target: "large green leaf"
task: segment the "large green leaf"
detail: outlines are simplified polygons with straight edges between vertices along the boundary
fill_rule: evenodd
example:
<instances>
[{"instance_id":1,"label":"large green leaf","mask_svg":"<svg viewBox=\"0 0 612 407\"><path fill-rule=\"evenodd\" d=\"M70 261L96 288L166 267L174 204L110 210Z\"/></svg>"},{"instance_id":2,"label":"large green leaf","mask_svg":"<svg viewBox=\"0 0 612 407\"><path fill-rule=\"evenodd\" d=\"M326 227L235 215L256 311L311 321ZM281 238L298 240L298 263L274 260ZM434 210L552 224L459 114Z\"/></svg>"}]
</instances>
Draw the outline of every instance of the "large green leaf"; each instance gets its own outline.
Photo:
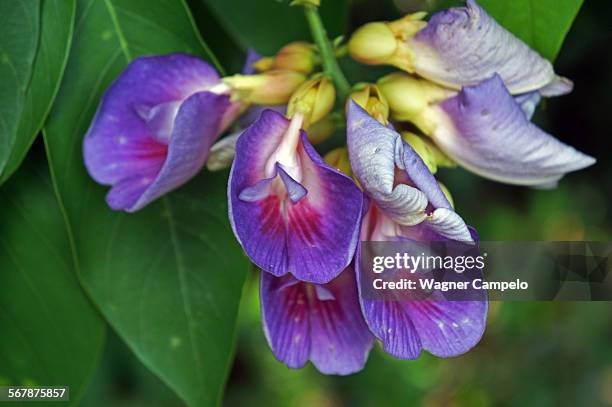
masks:
<instances>
[{"instance_id":1,"label":"large green leaf","mask_svg":"<svg viewBox=\"0 0 612 407\"><path fill-rule=\"evenodd\" d=\"M227 220L226 193L226 174L203 174L186 186L135 214L125 214L109 210L104 201L105 188L94 183L86 174L81 155L82 140L103 92L132 58L145 54L160 54L172 52L190 52L204 57L206 50L192 26L191 18L183 2L174 0L147 1L83 0L78 2L75 38L62 86L44 131L51 167L56 180L58 195L65 208L76 245L81 271L81 279L93 300L116 331L147 367L155 373L192 406L211 405L218 402L230 363L239 301L248 263L234 239Z\"/></svg>"},{"instance_id":2,"label":"large green leaf","mask_svg":"<svg viewBox=\"0 0 612 407\"><path fill-rule=\"evenodd\" d=\"M264 54L271 55L288 42L296 40L310 41L310 35L309 28L304 18L302 7L295 7L289 6L290 0L199 0L204 2L221 23L225 29L244 50L251 47ZM349 7L346 0L323 0L320 9L324 23L329 35L333 37L343 34L347 24Z\"/></svg>"},{"instance_id":3,"label":"large green leaf","mask_svg":"<svg viewBox=\"0 0 612 407\"><path fill-rule=\"evenodd\" d=\"M15 140L20 116L23 110L39 38L40 1L16 2L0 1L0 141L0 175L7 163Z\"/></svg>"},{"instance_id":4,"label":"large green leaf","mask_svg":"<svg viewBox=\"0 0 612 407\"><path fill-rule=\"evenodd\" d=\"M44 165L34 166L32 157L29 165L25 165L0 193L0 310L0 385L70 386L71 405L77 403L99 359L104 341L105 324L82 291L77 280L69 241L60 209L55 199L48 171Z\"/></svg>"},{"instance_id":5,"label":"large green leaf","mask_svg":"<svg viewBox=\"0 0 612 407\"><path fill-rule=\"evenodd\" d=\"M6 156L5 166L0 165L0 184L5 181L19 166L43 124L44 120L50 109L54 98L57 92L67 59L74 25L74 17L76 5L76 0L43 0L40 19L40 36L36 54L34 59L25 71L32 68L31 77L26 83L22 111L13 118L19 120L16 129L11 134L5 133L0 137L7 140L10 145L4 152ZM3 2L3 4L12 4L16 9L20 5L35 5L37 1L25 2Z\"/></svg>"},{"instance_id":6,"label":"large green leaf","mask_svg":"<svg viewBox=\"0 0 612 407\"><path fill-rule=\"evenodd\" d=\"M566 36L584 0L477 0L497 21L536 50L543 56L551 61L555 60ZM462 5L464 1L454 0L442 0L435 4L436 8Z\"/></svg>"}]
</instances>

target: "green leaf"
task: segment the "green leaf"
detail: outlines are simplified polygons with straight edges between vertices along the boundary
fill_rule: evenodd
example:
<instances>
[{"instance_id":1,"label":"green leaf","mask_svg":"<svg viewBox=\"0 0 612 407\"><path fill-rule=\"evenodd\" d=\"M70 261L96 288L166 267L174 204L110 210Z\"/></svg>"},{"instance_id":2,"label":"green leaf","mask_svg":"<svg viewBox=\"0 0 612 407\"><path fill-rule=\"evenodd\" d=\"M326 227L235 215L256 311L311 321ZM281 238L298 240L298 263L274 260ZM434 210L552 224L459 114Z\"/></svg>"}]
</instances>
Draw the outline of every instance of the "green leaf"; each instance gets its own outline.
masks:
<instances>
[{"instance_id":1,"label":"green leaf","mask_svg":"<svg viewBox=\"0 0 612 407\"><path fill-rule=\"evenodd\" d=\"M502 25L536 50L544 57L552 61L556 59L565 38L582 4L583 0L477 0L480 5ZM455 6L463 4L463 1L451 0L444 0L436 4L436 8Z\"/></svg>"},{"instance_id":2,"label":"green leaf","mask_svg":"<svg viewBox=\"0 0 612 407\"><path fill-rule=\"evenodd\" d=\"M77 28L64 80L44 132L52 172L56 180L58 196L65 207L70 228L75 240L83 284L110 324L144 364L156 374L191 406L213 405L219 400L232 356L237 311L248 262L233 237L227 218L226 195L226 174L203 174L184 187L135 214L114 213L105 205L104 196L108 189L94 183L86 173L82 160L82 140L104 91L125 67L130 59L145 54L161 54L173 52L189 52L202 56L206 55L206 48L193 28L191 18L183 2L174 0L158 0L152 8L150 1L82 0L77 5Z\"/></svg>"},{"instance_id":3,"label":"green leaf","mask_svg":"<svg viewBox=\"0 0 612 407\"><path fill-rule=\"evenodd\" d=\"M0 175L7 164L14 143L21 113L24 107L39 38L40 1L16 2L2 1L0 5L0 78L2 78L0 82Z\"/></svg>"},{"instance_id":4,"label":"green leaf","mask_svg":"<svg viewBox=\"0 0 612 407\"><path fill-rule=\"evenodd\" d=\"M18 120L17 126L12 133L0 133L0 138L8 143L4 153L0 153L0 162L3 155L6 159L5 164L0 166L0 184L8 179L21 163L31 145L41 128L51 106L58 89L68 56L74 23L76 0L44 0L42 4L39 26L40 30L37 50L34 58L25 70L32 69L30 78L25 83L26 87L22 90L23 100L19 102L21 109L20 113L14 112L13 119ZM3 2L4 5L11 4L17 9L17 4L40 7L35 0L24 2Z\"/></svg>"},{"instance_id":5,"label":"green leaf","mask_svg":"<svg viewBox=\"0 0 612 407\"><path fill-rule=\"evenodd\" d=\"M310 31L305 19L302 7L289 5L290 1L268 0L199 0L204 2L221 23L225 29L244 50L250 47L265 55L271 55L288 42L297 40L310 41ZM330 37L334 37L345 33L349 8L346 0L323 0L320 9L323 21Z\"/></svg>"},{"instance_id":6,"label":"green leaf","mask_svg":"<svg viewBox=\"0 0 612 407\"><path fill-rule=\"evenodd\" d=\"M2 278L0 288L0 385L70 386L70 404L76 404L88 383L90 377L100 358L105 336L105 323L84 294L77 280L69 241L61 211L55 199L48 171L43 165L33 166L33 157L0 192L0 267Z\"/></svg>"}]
</instances>

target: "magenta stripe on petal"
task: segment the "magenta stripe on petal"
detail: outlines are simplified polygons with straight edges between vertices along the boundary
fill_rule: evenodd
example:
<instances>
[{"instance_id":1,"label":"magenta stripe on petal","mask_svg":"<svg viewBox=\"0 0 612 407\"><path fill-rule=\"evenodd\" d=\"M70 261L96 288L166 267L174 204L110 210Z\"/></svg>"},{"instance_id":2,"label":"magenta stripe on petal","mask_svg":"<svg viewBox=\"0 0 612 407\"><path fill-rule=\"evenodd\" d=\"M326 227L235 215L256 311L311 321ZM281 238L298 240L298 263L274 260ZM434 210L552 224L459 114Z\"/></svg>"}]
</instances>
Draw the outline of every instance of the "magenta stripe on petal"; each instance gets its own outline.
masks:
<instances>
[{"instance_id":1,"label":"magenta stripe on petal","mask_svg":"<svg viewBox=\"0 0 612 407\"><path fill-rule=\"evenodd\" d=\"M214 94L205 91L221 81L212 67L197 58L181 54L173 54L165 56L143 57L133 61L106 92L90 128L84 140L84 161L90 175L98 182L113 187L107 198L109 205L116 210L135 211L162 195L184 183L202 167L211 144L218 135L221 119L230 107L228 97Z\"/></svg>"},{"instance_id":2,"label":"magenta stripe on petal","mask_svg":"<svg viewBox=\"0 0 612 407\"><path fill-rule=\"evenodd\" d=\"M254 263L264 270L278 276L290 273L301 280L317 283L326 283L338 275L351 262L357 243L363 200L362 193L352 180L326 164L311 146L305 134L301 133L293 157L300 168L289 169L275 159L275 154L289 128L289 121L280 114L266 109L255 123L242 134L236 143L236 155L230 176L228 193L230 218L234 232L245 251ZM278 169L270 175L269 167Z\"/></svg>"},{"instance_id":3,"label":"magenta stripe on petal","mask_svg":"<svg viewBox=\"0 0 612 407\"><path fill-rule=\"evenodd\" d=\"M266 337L275 356L289 367L296 368L303 367L309 359L321 373L344 375L356 372L363 368L372 345L373 337L363 319L358 301L356 283L353 270L349 268L327 285L317 285L301 282L289 275L278 278L264 272L261 275L261 298L262 320Z\"/></svg>"}]
</instances>

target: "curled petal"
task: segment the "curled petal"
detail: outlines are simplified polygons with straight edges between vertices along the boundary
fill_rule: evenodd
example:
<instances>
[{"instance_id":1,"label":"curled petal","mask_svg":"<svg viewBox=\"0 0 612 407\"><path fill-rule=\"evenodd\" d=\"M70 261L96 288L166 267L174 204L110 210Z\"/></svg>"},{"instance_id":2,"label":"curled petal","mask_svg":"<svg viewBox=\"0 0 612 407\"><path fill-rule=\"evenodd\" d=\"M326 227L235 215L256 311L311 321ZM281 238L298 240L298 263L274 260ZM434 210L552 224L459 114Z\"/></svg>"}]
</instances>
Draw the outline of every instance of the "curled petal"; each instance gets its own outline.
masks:
<instances>
[{"instance_id":1,"label":"curled petal","mask_svg":"<svg viewBox=\"0 0 612 407\"><path fill-rule=\"evenodd\" d=\"M540 89L540 94L545 97L561 96L572 92L574 85L572 81L564 77L556 76L549 84L544 87Z\"/></svg>"},{"instance_id":2,"label":"curled petal","mask_svg":"<svg viewBox=\"0 0 612 407\"><path fill-rule=\"evenodd\" d=\"M512 94L521 94L545 87L556 79L552 65L545 59L495 21L473 0L466 0L466 7L452 8L438 13L433 16L425 29L418 32L408 45L414 56L413 66L416 73L435 82L458 90L463 86L474 85L498 73Z\"/></svg>"},{"instance_id":3,"label":"curled petal","mask_svg":"<svg viewBox=\"0 0 612 407\"><path fill-rule=\"evenodd\" d=\"M425 210L429 202L435 207L451 207L433 176L416 152L402 140L399 134L375 120L363 109L351 100L349 104L347 141L351 166L355 176L366 192L389 217L402 225L413 225L425 220ZM398 174L397 170L402 170L404 174ZM397 181L407 181L402 183Z\"/></svg>"},{"instance_id":4,"label":"curled petal","mask_svg":"<svg viewBox=\"0 0 612 407\"><path fill-rule=\"evenodd\" d=\"M450 157L468 169L484 177L512 184L536 186L556 182L567 173L588 167L594 163L594 159L557 140L531 123L521 108L509 94L500 77L497 75L476 86L464 88L458 96L448 99L433 109L431 117L439 122L432 135L438 146Z\"/></svg>"},{"instance_id":5,"label":"curled petal","mask_svg":"<svg viewBox=\"0 0 612 407\"><path fill-rule=\"evenodd\" d=\"M241 199L241 194L270 177L265 175L267 162L275 152L289 126L289 121L279 114L271 110L266 110L255 123L239 137L236 147L236 154L229 181L229 200L230 218L235 234L252 261L264 270L280 277L289 272L301 280L316 283L326 283L338 275L351 261L357 244L363 201L363 194L351 179L327 165L309 143L305 133L301 133L296 153L301 175L301 179L293 178L283 166L272 179L280 179L285 192L280 194L271 189L263 192L253 199Z\"/></svg>"},{"instance_id":6,"label":"curled petal","mask_svg":"<svg viewBox=\"0 0 612 407\"><path fill-rule=\"evenodd\" d=\"M261 273L261 296L262 320L267 340L275 356L289 367L300 368L310 360L318 370L325 374L347 375L362 370L374 340L363 319L357 296L357 289L353 270L349 268L327 285L316 285L300 282L291 276L275 277L268 273Z\"/></svg>"},{"instance_id":7,"label":"curled petal","mask_svg":"<svg viewBox=\"0 0 612 407\"><path fill-rule=\"evenodd\" d=\"M539 103L541 100L541 95L539 91L535 91L520 95L519 95L514 98L516 102L521 108L525 114L528 119L531 120Z\"/></svg>"}]
</instances>

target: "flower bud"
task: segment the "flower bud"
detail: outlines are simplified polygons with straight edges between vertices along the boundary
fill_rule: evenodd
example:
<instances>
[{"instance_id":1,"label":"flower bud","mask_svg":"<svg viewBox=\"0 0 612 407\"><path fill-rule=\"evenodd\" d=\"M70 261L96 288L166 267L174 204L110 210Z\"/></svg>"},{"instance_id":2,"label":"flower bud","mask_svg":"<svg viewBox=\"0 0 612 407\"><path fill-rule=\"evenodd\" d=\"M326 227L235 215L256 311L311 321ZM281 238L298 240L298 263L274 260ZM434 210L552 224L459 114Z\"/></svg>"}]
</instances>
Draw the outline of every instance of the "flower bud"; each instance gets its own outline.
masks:
<instances>
[{"instance_id":1,"label":"flower bud","mask_svg":"<svg viewBox=\"0 0 612 407\"><path fill-rule=\"evenodd\" d=\"M314 145L319 144L323 142L329 138L336 131L338 122L338 118L333 114L331 114L326 116L322 119L310 126L307 133L309 141Z\"/></svg>"},{"instance_id":2,"label":"flower bud","mask_svg":"<svg viewBox=\"0 0 612 407\"><path fill-rule=\"evenodd\" d=\"M408 74L398 72L386 76L380 79L377 84L381 93L383 94L387 101L393 118L400 121L410 121L417 125L424 132L429 133L432 129L433 123L429 123L424 112L430 105L441 101L456 94L457 92L443 88L423 79L419 79Z\"/></svg>"},{"instance_id":3,"label":"flower bud","mask_svg":"<svg viewBox=\"0 0 612 407\"><path fill-rule=\"evenodd\" d=\"M218 171L226 169L230 167L235 155L236 143L240 133L236 133L223 138L214 144L211 148L206 162L206 166L209 171Z\"/></svg>"},{"instance_id":4,"label":"flower bud","mask_svg":"<svg viewBox=\"0 0 612 407\"><path fill-rule=\"evenodd\" d=\"M432 174L436 173L439 167L455 167L456 163L449 158L428 139L409 132L402 133L402 138L411 146L424 162Z\"/></svg>"},{"instance_id":5,"label":"flower bud","mask_svg":"<svg viewBox=\"0 0 612 407\"><path fill-rule=\"evenodd\" d=\"M336 94L335 89L330 79L325 76L319 76L318 78L314 78L302 84L291 97L288 106L287 113L288 117L292 117L295 113L300 113L304 115L304 123L303 128L306 129L311 124L317 122L327 115L332 110L335 103Z\"/></svg>"},{"instance_id":6,"label":"flower bud","mask_svg":"<svg viewBox=\"0 0 612 407\"><path fill-rule=\"evenodd\" d=\"M354 91L350 96L355 102L370 114L371 116L384 125L388 125L389 109L389 104L376 85L370 84L361 85L362 89Z\"/></svg>"},{"instance_id":7,"label":"flower bud","mask_svg":"<svg viewBox=\"0 0 612 407\"><path fill-rule=\"evenodd\" d=\"M291 96L305 80L305 76L297 72L282 70L272 70L264 73L253 75L235 75L223 78L223 80L232 90L233 96L238 99L250 103L266 105L274 105L287 103Z\"/></svg>"},{"instance_id":8,"label":"flower bud","mask_svg":"<svg viewBox=\"0 0 612 407\"><path fill-rule=\"evenodd\" d=\"M273 65L273 69L289 70L299 72L307 75L313 72L317 62L315 47L311 44L304 42L293 42L284 46L277 54L274 58Z\"/></svg>"},{"instance_id":9,"label":"flower bud","mask_svg":"<svg viewBox=\"0 0 612 407\"><path fill-rule=\"evenodd\" d=\"M272 69L274 65L274 57L262 57L253 63L252 66L257 72L264 72Z\"/></svg>"},{"instance_id":10,"label":"flower bud","mask_svg":"<svg viewBox=\"0 0 612 407\"><path fill-rule=\"evenodd\" d=\"M422 12L408 15L398 20L390 22L374 22L366 24L358 29L351 37L348 44L348 50L352 58L362 63L372 65L386 64L395 66L409 72L413 72L413 55L407 41L428 24L422 20L426 14Z\"/></svg>"},{"instance_id":11,"label":"flower bud","mask_svg":"<svg viewBox=\"0 0 612 407\"><path fill-rule=\"evenodd\" d=\"M349 159L348 151L346 147L339 147L334 149L327 153L324 157L324 161L334 168L341 172L350 177L352 176L352 172Z\"/></svg>"}]
</instances>

